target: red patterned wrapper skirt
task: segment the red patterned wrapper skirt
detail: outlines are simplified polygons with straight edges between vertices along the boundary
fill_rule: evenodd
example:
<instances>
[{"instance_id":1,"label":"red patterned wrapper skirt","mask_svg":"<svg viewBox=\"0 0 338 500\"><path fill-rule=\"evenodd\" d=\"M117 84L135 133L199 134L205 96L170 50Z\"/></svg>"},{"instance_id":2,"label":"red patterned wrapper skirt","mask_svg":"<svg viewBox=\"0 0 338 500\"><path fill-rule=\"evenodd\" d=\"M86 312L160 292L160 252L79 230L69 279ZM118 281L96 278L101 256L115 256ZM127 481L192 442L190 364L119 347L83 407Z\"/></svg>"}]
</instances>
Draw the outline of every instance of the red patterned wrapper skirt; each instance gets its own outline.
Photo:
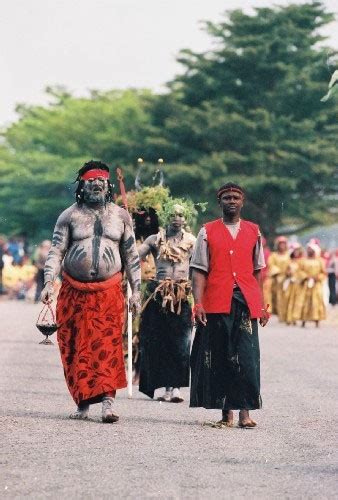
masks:
<instances>
[{"instance_id":1,"label":"red patterned wrapper skirt","mask_svg":"<svg viewBox=\"0 0 338 500\"><path fill-rule=\"evenodd\" d=\"M63 281L57 302L56 319L58 326L57 337L66 381L70 392L76 404L86 401L90 403L100 402L104 394L126 387L127 385L123 353L122 338L125 302L121 287L122 274L118 273L106 281L86 283L77 281L63 272Z\"/></svg>"}]
</instances>

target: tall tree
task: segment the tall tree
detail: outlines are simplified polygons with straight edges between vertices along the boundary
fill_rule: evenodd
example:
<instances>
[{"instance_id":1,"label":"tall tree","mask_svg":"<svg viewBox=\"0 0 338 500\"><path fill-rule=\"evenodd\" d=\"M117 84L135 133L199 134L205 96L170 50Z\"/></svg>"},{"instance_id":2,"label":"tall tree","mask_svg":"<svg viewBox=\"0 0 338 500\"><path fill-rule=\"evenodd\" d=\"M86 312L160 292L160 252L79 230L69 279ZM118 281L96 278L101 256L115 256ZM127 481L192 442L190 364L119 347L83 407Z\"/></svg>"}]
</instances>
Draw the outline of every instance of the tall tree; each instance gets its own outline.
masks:
<instances>
[{"instance_id":1,"label":"tall tree","mask_svg":"<svg viewBox=\"0 0 338 500\"><path fill-rule=\"evenodd\" d=\"M103 160L112 166L127 164L126 172L129 177L135 174L133 166L134 160L148 149L147 137L154 136L148 109L152 97L149 91L126 91L92 92L88 98L75 98L62 87L46 89L51 101L49 106L28 106L22 105L17 108L20 118L3 133L5 141L0 150L0 167L2 186L0 193L1 216L0 221L0 233L26 232L34 239L46 237L50 234L58 214L68 205L74 201L74 181L77 171L84 162L94 158Z\"/></svg>"},{"instance_id":2,"label":"tall tree","mask_svg":"<svg viewBox=\"0 0 338 500\"><path fill-rule=\"evenodd\" d=\"M265 233L272 237L281 226L289 226L289 230L313 225L319 221L331 220L329 210L337 196L337 183L332 182L336 172L337 158L335 144L338 136L337 104L324 105L320 100L326 89L327 74L326 61L328 50L318 43L324 41L318 30L334 19L326 12L322 3L316 2L277 8L258 8L252 16L237 10L230 12L221 23L206 23L206 29L214 41L215 50L199 54L188 50L181 51L179 59L185 71L170 84L172 100L174 95L177 102L161 120L168 142L176 145L177 161L191 164L192 171L202 169L205 182L203 191L190 190L192 195L212 199L217 186L230 179L240 182L249 192L247 215L259 221ZM215 204L210 203L211 211L216 214Z\"/></svg>"},{"instance_id":3,"label":"tall tree","mask_svg":"<svg viewBox=\"0 0 338 500\"><path fill-rule=\"evenodd\" d=\"M178 56L184 70L169 86L167 95L157 95L145 90L93 92L86 98L75 98L62 87L46 89L51 99L50 106L18 106L19 119L4 132L4 140L0 148L0 169L2 185L0 192L0 233L26 230L36 238L49 234L58 213L73 200L73 181L75 172L84 161L93 158L101 159L113 166L119 163L124 166L128 188L132 186L136 171L135 159L140 155L153 162L164 156L167 182L173 194L180 196L190 196L196 201L209 201L208 212L202 216L208 218L218 214L215 198L216 187L227 180L238 181L248 190L246 216L258 221L266 235L272 238L277 232L286 229L295 230L321 223L330 222L335 214L330 210L337 200L337 166L336 144L338 133L337 116L338 106L335 98L325 103L319 101L326 91L328 76L326 64L327 53L334 57L334 51L325 48L319 30L333 19L321 3L315 1L307 4L257 9L252 16L237 10L227 13L220 23L206 23L205 27L213 41L214 49L203 54L185 50Z\"/></svg>"}]
</instances>

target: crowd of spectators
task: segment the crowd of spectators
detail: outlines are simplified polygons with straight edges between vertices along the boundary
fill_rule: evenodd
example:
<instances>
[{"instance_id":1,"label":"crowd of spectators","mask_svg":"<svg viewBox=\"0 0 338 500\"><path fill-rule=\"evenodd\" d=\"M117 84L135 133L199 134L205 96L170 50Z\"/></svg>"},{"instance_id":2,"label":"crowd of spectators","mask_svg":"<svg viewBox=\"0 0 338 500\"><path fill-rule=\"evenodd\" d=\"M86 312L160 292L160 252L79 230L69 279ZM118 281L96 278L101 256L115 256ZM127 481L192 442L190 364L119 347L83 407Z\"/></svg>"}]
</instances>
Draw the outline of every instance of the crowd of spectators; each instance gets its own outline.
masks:
<instances>
[{"instance_id":1,"label":"crowd of spectators","mask_svg":"<svg viewBox=\"0 0 338 500\"><path fill-rule=\"evenodd\" d=\"M45 263L51 244L51 240L44 240L39 245L29 246L25 236L21 236L6 237L0 234L0 296L5 296L10 299L27 300L38 302L43 286L44 277L43 272ZM338 249L327 251L321 248L321 257L325 265L326 275L326 279L324 283L324 299L327 304L336 305L337 301L338 257ZM269 264L269 256L270 250L266 245L265 249L267 264ZM269 265L263 272L263 279L269 272Z\"/></svg>"},{"instance_id":2,"label":"crowd of spectators","mask_svg":"<svg viewBox=\"0 0 338 500\"><path fill-rule=\"evenodd\" d=\"M0 295L10 299L37 301L38 303L43 284L43 269L51 244L50 240L43 240L40 244L30 248L27 243L27 239L23 236L16 236L7 238L0 234Z\"/></svg>"}]
</instances>

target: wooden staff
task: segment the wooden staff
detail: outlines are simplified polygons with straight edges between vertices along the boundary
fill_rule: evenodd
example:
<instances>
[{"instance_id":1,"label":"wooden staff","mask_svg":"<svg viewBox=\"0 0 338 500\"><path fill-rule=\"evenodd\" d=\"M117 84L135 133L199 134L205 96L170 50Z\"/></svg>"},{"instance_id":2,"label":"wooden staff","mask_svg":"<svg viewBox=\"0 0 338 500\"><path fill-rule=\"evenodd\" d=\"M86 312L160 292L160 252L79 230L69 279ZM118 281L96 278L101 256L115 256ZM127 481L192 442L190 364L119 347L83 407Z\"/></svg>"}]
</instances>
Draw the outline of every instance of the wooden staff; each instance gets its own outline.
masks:
<instances>
[{"instance_id":1,"label":"wooden staff","mask_svg":"<svg viewBox=\"0 0 338 500\"><path fill-rule=\"evenodd\" d=\"M132 293L130 285L128 280L127 289L127 328L128 350L128 365L127 372L128 394L128 398L132 398L132 388L133 390L132 381L133 376L132 367L132 312L129 306L129 301ZM122 171L120 167L116 167L116 172L123 204L125 209L128 211L128 202L124 183L124 179Z\"/></svg>"}]
</instances>

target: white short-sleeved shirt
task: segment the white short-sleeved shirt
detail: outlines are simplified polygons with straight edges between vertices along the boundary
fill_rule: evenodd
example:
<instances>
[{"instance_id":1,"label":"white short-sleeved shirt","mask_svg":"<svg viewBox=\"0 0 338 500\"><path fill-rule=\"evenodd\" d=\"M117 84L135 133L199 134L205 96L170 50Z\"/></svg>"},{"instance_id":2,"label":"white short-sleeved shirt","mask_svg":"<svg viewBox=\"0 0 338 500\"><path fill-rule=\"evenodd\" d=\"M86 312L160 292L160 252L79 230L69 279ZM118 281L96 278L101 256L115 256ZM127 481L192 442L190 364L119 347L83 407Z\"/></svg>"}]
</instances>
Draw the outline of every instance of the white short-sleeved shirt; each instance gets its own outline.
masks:
<instances>
[{"instance_id":1,"label":"white short-sleeved shirt","mask_svg":"<svg viewBox=\"0 0 338 500\"><path fill-rule=\"evenodd\" d=\"M210 259L209 248L207 238L207 233L205 227L202 227L198 234L190 264L190 267L202 270L208 273L209 271L209 265ZM253 253L253 266L255 271L262 269L266 267L264 255L263 246L260 233ZM236 239L240 226L240 221L234 224L225 224L233 238Z\"/></svg>"}]
</instances>

